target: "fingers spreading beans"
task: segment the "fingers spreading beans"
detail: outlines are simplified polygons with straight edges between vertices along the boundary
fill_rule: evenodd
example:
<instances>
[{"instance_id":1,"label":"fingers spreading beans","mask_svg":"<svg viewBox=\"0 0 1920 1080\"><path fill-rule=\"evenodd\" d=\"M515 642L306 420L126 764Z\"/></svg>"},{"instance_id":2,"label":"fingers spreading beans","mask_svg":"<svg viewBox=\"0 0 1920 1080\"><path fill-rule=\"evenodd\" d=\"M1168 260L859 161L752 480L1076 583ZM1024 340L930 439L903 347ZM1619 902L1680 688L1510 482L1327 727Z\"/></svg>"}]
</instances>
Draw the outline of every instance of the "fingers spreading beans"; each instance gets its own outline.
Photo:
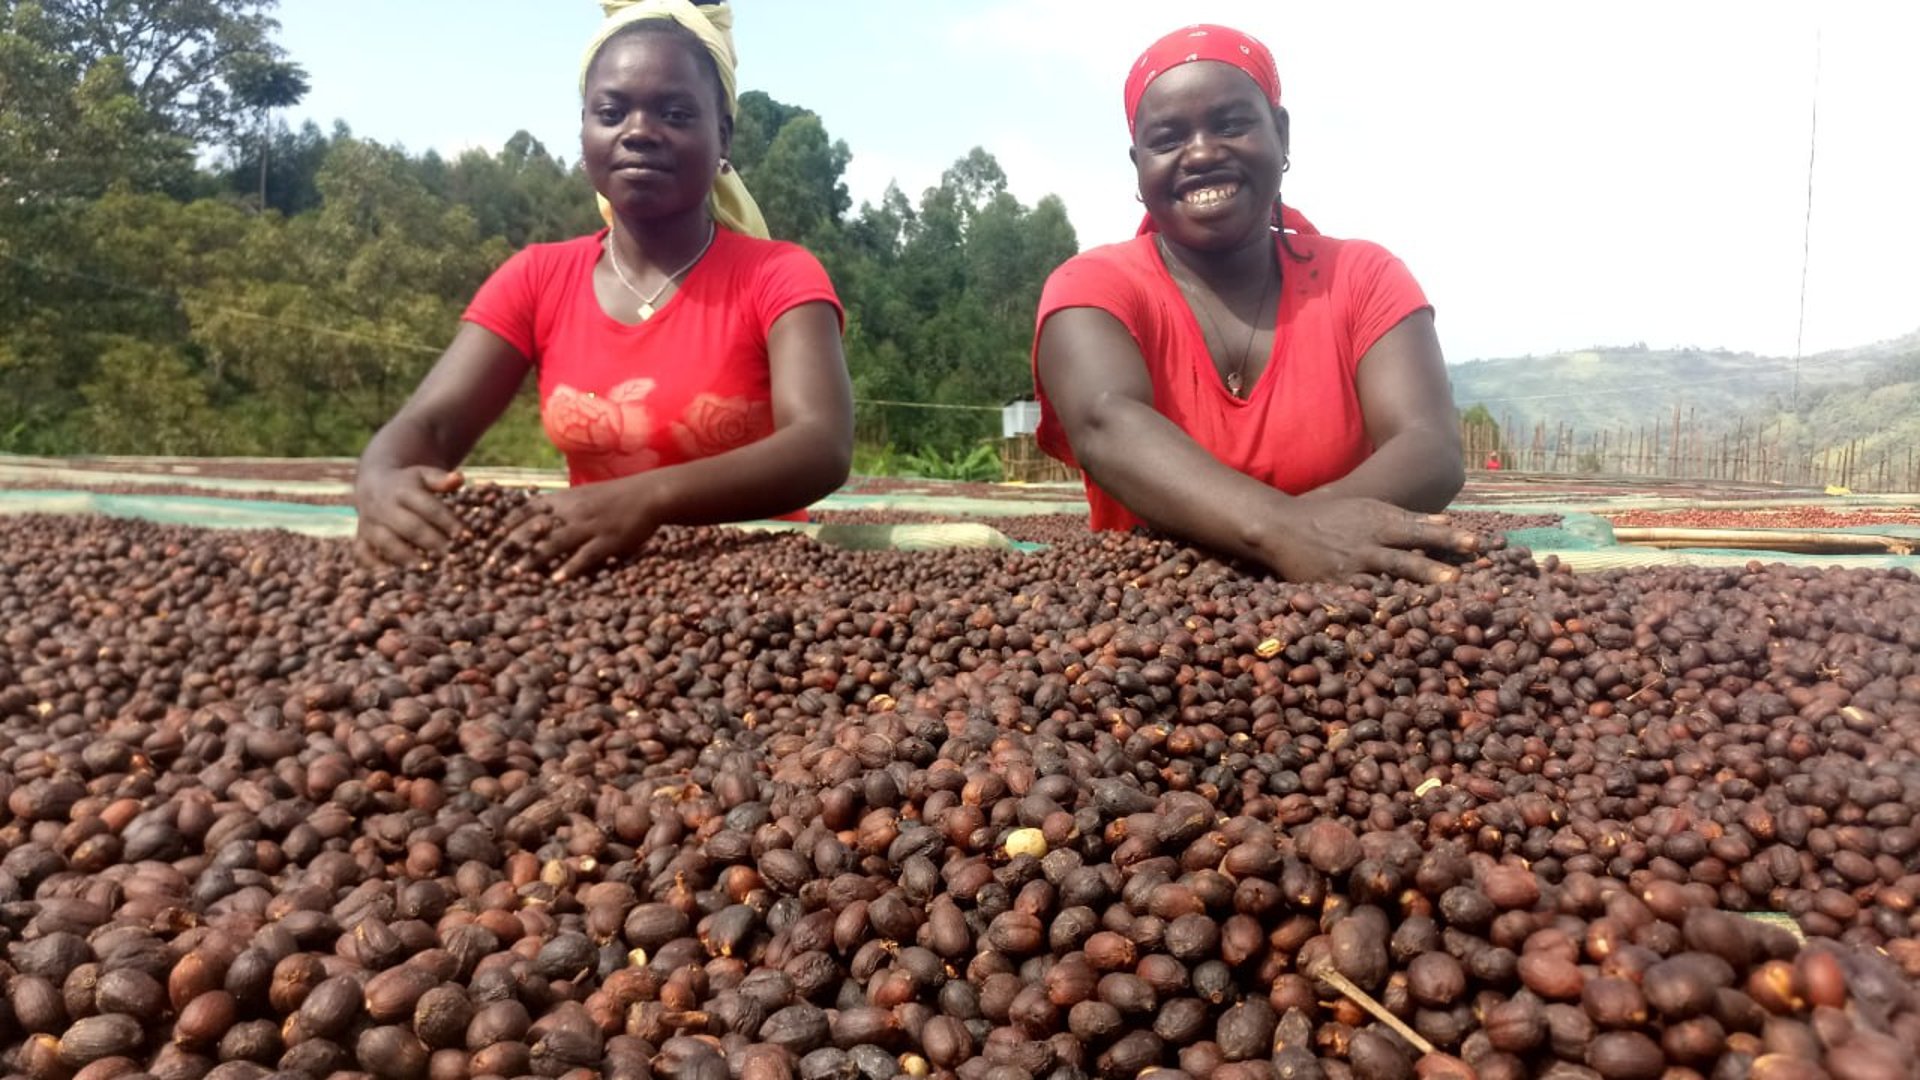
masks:
<instances>
[{"instance_id":1,"label":"fingers spreading beans","mask_svg":"<svg viewBox=\"0 0 1920 1080\"><path fill-rule=\"evenodd\" d=\"M363 570L346 544L85 518L12 518L0 562L0 1043L11 1072L36 1078L624 1076L691 1080L1138 1080L1439 1077L1905 1077L1920 1048L1920 669L1920 585L1905 571L1666 568L1576 576L1495 543L1441 587L1372 577L1305 587L1248 576L1165 540L1049 529L1044 552L850 553L791 536L667 528L633 564L559 586L488 563L501 527L526 496L484 487L448 499L473 534L429 570Z\"/></svg>"}]
</instances>

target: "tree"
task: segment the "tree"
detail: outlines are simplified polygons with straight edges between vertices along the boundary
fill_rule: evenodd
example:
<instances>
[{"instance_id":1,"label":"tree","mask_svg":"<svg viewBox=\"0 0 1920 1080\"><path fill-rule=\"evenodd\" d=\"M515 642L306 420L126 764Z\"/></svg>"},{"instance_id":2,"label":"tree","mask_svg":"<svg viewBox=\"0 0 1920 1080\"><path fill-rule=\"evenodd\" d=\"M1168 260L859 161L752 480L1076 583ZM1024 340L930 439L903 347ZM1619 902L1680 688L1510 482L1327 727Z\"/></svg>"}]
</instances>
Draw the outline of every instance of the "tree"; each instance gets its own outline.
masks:
<instances>
[{"instance_id":1,"label":"tree","mask_svg":"<svg viewBox=\"0 0 1920 1080\"><path fill-rule=\"evenodd\" d=\"M951 193L954 203L964 216L970 217L1006 191L1007 181L1004 171L994 157L981 147L974 147L971 151L943 173L941 189Z\"/></svg>"},{"instance_id":2,"label":"tree","mask_svg":"<svg viewBox=\"0 0 1920 1080\"><path fill-rule=\"evenodd\" d=\"M849 253L889 266L897 260L908 233L915 226L915 209L897 184L890 183L883 194L879 205L864 203L859 214L846 224L844 233L845 245Z\"/></svg>"},{"instance_id":3,"label":"tree","mask_svg":"<svg viewBox=\"0 0 1920 1080\"><path fill-rule=\"evenodd\" d=\"M416 171L428 189L471 211L482 234L503 236L515 249L530 243L555 241L587 233L600 225L591 185L580 168L566 169L535 137L523 130L512 136L497 155L476 149L466 151L449 167L430 153Z\"/></svg>"},{"instance_id":4,"label":"tree","mask_svg":"<svg viewBox=\"0 0 1920 1080\"><path fill-rule=\"evenodd\" d=\"M95 376L81 389L88 406L83 431L88 449L98 453L148 453L188 455L206 452L216 425L203 379L193 371L182 350L117 336L104 347Z\"/></svg>"},{"instance_id":5,"label":"tree","mask_svg":"<svg viewBox=\"0 0 1920 1080\"><path fill-rule=\"evenodd\" d=\"M62 199L96 197L119 179L151 189L181 190L192 173L191 147L140 104L123 60L111 56L84 64L70 50L53 15L35 3L10 3L8 24L0 32L0 213L38 214Z\"/></svg>"},{"instance_id":6,"label":"tree","mask_svg":"<svg viewBox=\"0 0 1920 1080\"><path fill-rule=\"evenodd\" d=\"M840 220L851 203L842 177L852 155L844 142L830 141L818 117L807 112L796 115L778 131L761 160L742 175L753 191L773 235L818 248L828 245L839 234Z\"/></svg>"},{"instance_id":7,"label":"tree","mask_svg":"<svg viewBox=\"0 0 1920 1080\"><path fill-rule=\"evenodd\" d=\"M1461 414L1461 422L1468 434L1469 444L1476 446L1485 446L1494 451L1505 452L1499 423L1484 404L1476 403Z\"/></svg>"},{"instance_id":8,"label":"tree","mask_svg":"<svg viewBox=\"0 0 1920 1080\"><path fill-rule=\"evenodd\" d=\"M849 224L835 279L851 313L847 350L856 387L863 396L902 401L977 406L979 411L884 407L883 436L899 450L958 455L998 430L997 406L1032 392L1028 360L1032 315L1047 274L1077 250L1077 242L1060 200L1051 197L1028 209L1006 190L1005 174L991 154L977 147L943 173L941 184L924 192L917 210L894 188L877 205L867 204Z\"/></svg>"},{"instance_id":9,"label":"tree","mask_svg":"<svg viewBox=\"0 0 1920 1080\"><path fill-rule=\"evenodd\" d=\"M517 246L583 234L599 222L588 180L522 131L495 153L473 150L452 161L356 139L344 124L289 130L273 113L305 92L304 73L256 36L243 50L180 30L183 19L205 27L271 6L234 0L95 0L3 1L9 20L0 26L0 449L40 453L90 451L336 455L356 453L443 349L476 287ZM859 438L929 469L990 460L980 445L997 430L999 403L1028 393L1031 313L1047 274L1077 248L1063 205L1050 197L1029 208L1012 195L1000 164L981 147L959 159L915 202L896 187L853 213L843 178L851 153L812 112L752 92L743 96L734 154L777 235L803 242L825 263L847 310L846 350L860 406ZM84 41L71 31L82 24L119 27L154 18L185 48L223 55L194 95L181 89L182 67L156 57L146 42ZM485 441L475 460L553 463L534 398L523 395ZM196 169L188 121L216 97L245 131L215 169Z\"/></svg>"},{"instance_id":10,"label":"tree","mask_svg":"<svg viewBox=\"0 0 1920 1080\"><path fill-rule=\"evenodd\" d=\"M778 102L762 91L749 90L739 96L730 157L734 167L747 175L758 167L780 130L797 117L808 112L803 108Z\"/></svg>"},{"instance_id":11,"label":"tree","mask_svg":"<svg viewBox=\"0 0 1920 1080\"><path fill-rule=\"evenodd\" d=\"M45 0L44 9L67 53L82 71L111 58L119 61L137 104L161 122L166 130L197 146L227 143L243 115L236 107L234 80L256 77L260 66L279 63L285 52L269 38L279 25L267 13L277 6L276 0Z\"/></svg>"},{"instance_id":12,"label":"tree","mask_svg":"<svg viewBox=\"0 0 1920 1080\"><path fill-rule=\"evenodd\" d=\"M315 208L321 203L316 178L335 138L351 137L345 132L330 137L310 120L295 131L282 122L272 122L270 134L264 139L243 142L233 150L222 179L225 190L264 199L264 206L288 217Z\"/></svg>"},{"instance_id":13,"label":"tree","mask_svg":"<svg viewBox=\"0 0 1920 1080\"><path fill-rule=\"evenodd\" d=\"M335 142L317 178L323 202L318 210L282 223L262 222L247 232L240 257L229 261L189 303L196 339L204 344L211 365L245 384L259 399L275 402L278 411L307 421L282 435L310 452L338 452L342 441L352 448L388 416L453 334L460 311L486 274L508 257L506 244L480 236L472 214L435 196L418 181L404 153L368 142L349 139Z\"/></svg>"},{"instance_id":14,"label":"tree","mask_svg":"<svg viewBox=\"0 0 1920 1080\"><path fill-rule=\"evenodd\" d=\"M268 205L267 181L271 134L270 120L273 110L295 106L310 88L305 73L298 65L278 59L266 53L246 53L234 57L228 78L234 103L239 107L257 114L257 145L259 149L259 207L264 210Z\"/></svg>"}]
</instances>

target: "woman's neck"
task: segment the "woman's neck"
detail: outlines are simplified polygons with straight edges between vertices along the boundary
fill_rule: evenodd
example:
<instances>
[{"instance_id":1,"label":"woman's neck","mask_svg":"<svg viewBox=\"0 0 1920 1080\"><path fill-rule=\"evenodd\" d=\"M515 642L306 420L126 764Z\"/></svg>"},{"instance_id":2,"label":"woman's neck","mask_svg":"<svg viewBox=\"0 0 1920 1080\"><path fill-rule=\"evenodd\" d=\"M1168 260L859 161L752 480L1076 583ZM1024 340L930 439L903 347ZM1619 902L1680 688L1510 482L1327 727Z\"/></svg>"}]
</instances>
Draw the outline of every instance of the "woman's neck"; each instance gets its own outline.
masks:
<instances>
[{"instance_id":1,"label":"woman's neck","mask_svg":"<svg viewBox=\"0 0 1920 1080\"><path fill-rule=\"evenodd\" d=\"M714 224L703 206L698 211L638 222L616 217L612 230L612 240L620 261L632 270L651 269L663 275L674 273L699 254L708 243Z\"/></svg>"},{"instance_id":2,"label":"woman's neck","mask_svg":"<svg viewBox=\"0 0 1920 1080\"><path fill-rule=\"evenodd\" d=\"M1191 278L1198 280L1217 294L1230 295L1255 283L1263 287L1277 267L1274 235L1270 229L1263 228L1233 248L1215 251L1197 250L1183 246L1161 234L1160 238L1164 251Z\"/></svg>"}]
</instances>

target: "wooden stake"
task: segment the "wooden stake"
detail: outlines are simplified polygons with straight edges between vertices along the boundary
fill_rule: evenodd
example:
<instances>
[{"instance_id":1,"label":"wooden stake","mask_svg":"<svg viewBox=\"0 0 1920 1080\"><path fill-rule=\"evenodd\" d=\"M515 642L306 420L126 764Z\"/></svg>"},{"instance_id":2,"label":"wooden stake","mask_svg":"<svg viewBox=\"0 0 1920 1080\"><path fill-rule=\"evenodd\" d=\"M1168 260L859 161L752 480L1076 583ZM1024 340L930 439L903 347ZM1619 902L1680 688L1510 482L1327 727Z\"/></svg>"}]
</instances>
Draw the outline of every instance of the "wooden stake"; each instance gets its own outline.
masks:
<instances>
[{"instance_id":1,"label":"wooden stake","mask_svg":"<svg viewBox=\"0 0 1920 1080\"><path fill-rule=\"evenodd\" d=\"M1423 1054L1435 1053L1435 1047L1426 1039L1407 1025L1364 990L1342 975L1328 962L1318 971L1311 974L1335 989L1388 1026Z\"/></svg>"}]
</instances>

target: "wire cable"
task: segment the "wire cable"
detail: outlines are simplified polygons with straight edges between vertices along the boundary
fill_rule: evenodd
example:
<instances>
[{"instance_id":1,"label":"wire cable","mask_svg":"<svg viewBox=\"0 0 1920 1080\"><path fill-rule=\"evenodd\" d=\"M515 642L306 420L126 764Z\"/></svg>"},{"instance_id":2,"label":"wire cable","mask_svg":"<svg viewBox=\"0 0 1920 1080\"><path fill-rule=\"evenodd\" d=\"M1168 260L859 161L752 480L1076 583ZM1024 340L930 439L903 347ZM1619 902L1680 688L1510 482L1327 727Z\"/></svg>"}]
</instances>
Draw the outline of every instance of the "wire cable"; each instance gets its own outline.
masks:
<instances>
[{"instance_id":1,"label":"wire cable","mask_svg":"<svg viewBox=\"0 0 1920 1080\"><path fill-rule=\"evenodd\" d=\"M1816 40L1806 185L1806 199L1803 217L1803 245L1796 338L1790 408L1796 409L1805 320L1810 241L1811 212L1813 208L1815 159L1817 148L1818 99L1821 64L1821 30L1816 24Z\"/></svg>"}]
</instances>

